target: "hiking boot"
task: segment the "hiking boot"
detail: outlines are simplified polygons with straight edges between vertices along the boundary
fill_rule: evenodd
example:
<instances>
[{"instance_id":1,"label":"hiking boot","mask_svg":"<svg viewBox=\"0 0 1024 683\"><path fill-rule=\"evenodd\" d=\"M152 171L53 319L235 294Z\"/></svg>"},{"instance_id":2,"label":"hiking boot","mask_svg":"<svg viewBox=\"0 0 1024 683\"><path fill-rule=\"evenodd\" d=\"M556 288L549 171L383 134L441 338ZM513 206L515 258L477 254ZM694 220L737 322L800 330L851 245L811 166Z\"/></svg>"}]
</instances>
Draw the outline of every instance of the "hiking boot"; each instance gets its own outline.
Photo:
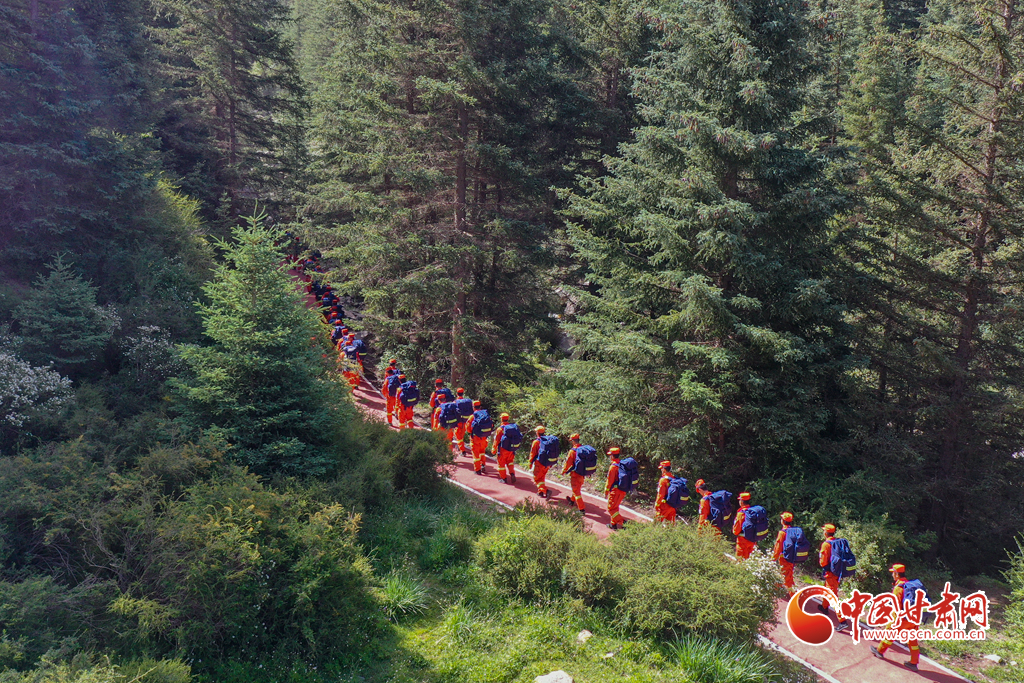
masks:
<instances>
[{"instance_id":1,"label":"hiking boot","mask_svg":"<svg viewBox=\"0 0 1024 683\"><path fill-rule=\"evenodd\" d=\"M507 484L508 482L506 478L499 478L498 481L504 484Z\"/></svg>"},{"instance_id":2,"label":"hiking boot","mask_svg":"<svg viewBox=\"0 0 1024 683\"><path fill-rule=\"evenodd\" d=\"M566 502L572 504L576 503L575 502L571 496L566 496L565 499Z\"/></svg>"},{"instance_id":3,"label":"hiking boot","mask_svg":"<svg viewBox=\"0 0 1024 683\"><path fill-rule=\"evenodd\" d=\"M482 470L475 470L475 474L479 475L483 475L483 474Z\"/></svg>"},{"instance_id":4,"label":"hiking boot","mask_svg":"<svg viewBox=\"0 0 1024 683\"><path fill-rule=\"evenodd\" d=\"M918 671L919 669L918 665L916 664L911 663L907 661L903 663L903 666L913 671Z\"/></svg>"},{"instance_id":5,"label":"hiking boot","mask_svg":"<svg viewBox=\"0 0 1024 683\"><path fill-rule=\"evenodd\" d=\"M851 625L848 621L844 621L837 624L835 628L835 632L841 632L845 631L849 629Z\"/></svg>"},{"instance_id":6,"label":"hiking boot","mask_svg":"<svg viewBox=\"0 0 1024 683\"><path fill-rule=\"evenodd\" d=\"M537 495L542 498L547 498L547 495L548 497L547 491L539 491L538 490Z\"/></svg>"},{"instance_id":7,"label":"hiking boot","mask_svg":"<svg viewBox=\"0 0 1024 683\"><path fill-rule=\"evenodd\" d=\"M884 654L884 653L879 652L878 648L875 646L871 646L871 651L874 656L881 659L885 659Z\"/></svg>"},{"instance_id":8,"label":"hiking boot","mask_svg":"<svg viewBox=\"0 0 1024 683\"><path fill-rule=\"evenodd\" d=\"M510 483L514 485L516 482L516 477L514 473L512 474L510 474L509 479Z\"/></svg>"},{"instance_id":9,"label":"hiking boot","mask_svg":"<svg viewBox=\"0 0 1024 683\"><path fill-rule=\"evenodd\" d=\"M607 528L614 530L621 528L615 524L609 523L610 524L606 524Z\"/></svg>"},{"instance_id":10,"label":"hiking boot","mask_svg":"<svg viewBox=\"0 0 1024 683\"><path fill-rule=\"evenodd\" d=\"M481 466L480 470L479 471L480 473L485 474L486 472L486 466Z\"/></svg>"}]
</instances>

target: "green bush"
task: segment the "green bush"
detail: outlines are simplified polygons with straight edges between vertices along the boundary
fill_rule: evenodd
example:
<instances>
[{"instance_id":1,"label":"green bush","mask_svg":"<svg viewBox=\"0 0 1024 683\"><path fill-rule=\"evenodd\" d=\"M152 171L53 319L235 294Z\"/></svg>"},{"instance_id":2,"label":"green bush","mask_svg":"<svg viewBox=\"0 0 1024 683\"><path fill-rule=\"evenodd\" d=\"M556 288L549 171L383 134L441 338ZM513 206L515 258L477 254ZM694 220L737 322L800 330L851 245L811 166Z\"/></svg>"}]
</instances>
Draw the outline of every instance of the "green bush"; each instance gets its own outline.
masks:
<instances>
[{"instance_id":1,"label":"green bush","mask_svg":"<svg viewBox=\"0 0 1024 683\"><path fill-rule=\"evenodd\" d=\"M862 521L840 520L837 536L848 540L857 560L857 569L854 577L844 581L844 586L847 590L856 589L866 592L885 592L891 589L892 583L888 568L896 561L907 563L912 555L912 550L902 531L889 521L887 516L883 515L878 521Z\"/></svg>"},{"instance_id":2,"label":"green bush","mask_svg":"<svg viewBox=\"0 0 1024 683\"><path fill-rule=\"evenodd\" d=\"M561 594L568 558L577 545L596 541L591 535L583 533L569 525L538 516L529 516L511 520L482 537L477 545L478 564L487 572L493 585L502 593L530 599L552 600Z\"/></svg>"},{"instance_id":3,"label":"green bush","mask_svg":"<svg viewBox=\"0 0 1024 683\"><path fill-rule=\"evenodd\" d=\"M190 666L179 660L143 660L131 661L119 666L112 664L106 657L96 658L85 656L77 656L69 661L61 662L44 661L37 668L23 672L8 670L0 673L0 683L189 683L192 678Z\"/></svg>"},{"instance_id":4,"label":"green bush","mask_svg":"<svg viewBox=\"0 0 1024 683\"><path fill-rule=\"evenodd\" d=\"M1022 649L1024 649L1024 539L1018 538L1017 543L1017 553L1010 553L1010 565L1004 574L1011 591L1009 602L1005 612L1005 619L1008 633L1016 639Z\"/></svg>"},{"instance_id":5,"label":"green bush","mask_svg":"<svg viewBox=\"0 0 1024 683\"><path fill-rule=\"evenodd\" d=\"M692 527L680 525L670 528L659 525L632 525L614 537L611 547L612 562L626 593L615 610L626 628L654 634L667 634L673 631L694 631L726 638L750 638L759 632L764 624L773 619L776 599L780 597L777 573L760 571L758 559L749 564L729 561L722 555L727 545L715 535L700 533Z\"/></svg>"}]
</instances>

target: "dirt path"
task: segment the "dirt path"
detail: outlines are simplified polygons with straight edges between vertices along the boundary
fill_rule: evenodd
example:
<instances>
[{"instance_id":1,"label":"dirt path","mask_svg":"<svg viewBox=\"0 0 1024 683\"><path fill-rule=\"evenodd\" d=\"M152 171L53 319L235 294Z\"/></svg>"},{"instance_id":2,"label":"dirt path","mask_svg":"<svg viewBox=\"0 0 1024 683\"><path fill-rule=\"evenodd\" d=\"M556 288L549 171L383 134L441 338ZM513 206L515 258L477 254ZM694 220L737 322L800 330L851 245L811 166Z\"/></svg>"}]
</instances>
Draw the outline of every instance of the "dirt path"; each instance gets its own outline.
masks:
<instances>
[{"instance_id":1,"label":"dirt path","mask_svg":"<svg viewBox=\"0 0 1024 683\"><path fill-rule=\"evenodd\" d=\"M767 637L761 637L762 645L777 650L811 670L822 680L832 683L918 683L924 681L939 683L958 683L967 680L926 657L922 657L919 672L908 671L901 663L908 659L907 649L897 642L887 654L885 660L875 658L870 651L871 641L854 642L848 633L836 633L830 642L822 646L805 645L793 636L785 622L786 601L779 601L776 612L777 624ZM455 458L455 464L448 473L449 481L470 493L509 509L527 498L540 502L531 474L521 466L516 466L517 482L514 486L498 482L494 459L489 456L485 476L477 475L473 470L471 456L461 454ZM357 405L367 414L381 421L386 421L386 402L378 391L363 379L353 393ZM610 521L602 498L585 493L586 511L586 528L600 538L606 538L613 532L605 525ZM570 508L564 497L570 492L567 486L548 480L547 485L552 494L549 504ZM651 522L653 518L638 511L623 507L622 514L632 522ZM317 304L311 295L306 301L313 307ZM417 420L417 428L423 428L421 420ZM593 476L603 476L600 471Z\"/></svg>"}]
</instances>

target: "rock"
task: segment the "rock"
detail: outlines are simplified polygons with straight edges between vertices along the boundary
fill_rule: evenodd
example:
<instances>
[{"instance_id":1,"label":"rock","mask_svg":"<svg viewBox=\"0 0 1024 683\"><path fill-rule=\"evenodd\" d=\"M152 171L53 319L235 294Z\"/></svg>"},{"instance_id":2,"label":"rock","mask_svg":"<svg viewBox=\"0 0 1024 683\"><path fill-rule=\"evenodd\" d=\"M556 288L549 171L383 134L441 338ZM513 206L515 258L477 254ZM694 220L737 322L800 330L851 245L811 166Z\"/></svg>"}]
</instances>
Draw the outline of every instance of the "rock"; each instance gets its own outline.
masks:
<instances>
[{"instance_id":1,"label":"rock","mask_svg":"<svg viewBox=\"0 0 1024 683\"><path fill-rule=\"evenodd\" d=\"M603 657L601 658L606 659L611 658L615 656L615 652L609 652L601 656Z\"/></svg>"},{"instance_id":2,"label":"rock","mask_svg":"<svg viewBox=\"0 0 1024 683\"><path fill-rule=\"evenodd\" d=\"M577 642L581 644L585 644L593 635L589 630L581 630L577 636Z\"/></svg>"},{"instance_id":3,"label":"rock","mask_svg":"<svg viewBox=\"0 0 1024 683\"><path fill-rule=\"evenodd\" d=\"M1009 662L1010 666L1016 666L1019 664L1015 661L1011 661Z\"/></svg>"},{"instance_id":4,"label":"rock","mask_svg":"<svg viewBox=\"0 0 1024 683\"><path fill-rule=\"evenodd\" d=\"M567 673L561 670L557 670L546 675L536 677L534 683L574 683L573 678Z\"/></svg>"},{"instance_id":5,"label":"rock","mask_svg":"<svg viewBox=\"0 0 1024 683\"><path fill-rule=\"evenodd\" d=\"M993 662L996 664L1001 664L1003 660L999 655L995 654L984 655L982 658Z\"/></svg>"}]
</instances>

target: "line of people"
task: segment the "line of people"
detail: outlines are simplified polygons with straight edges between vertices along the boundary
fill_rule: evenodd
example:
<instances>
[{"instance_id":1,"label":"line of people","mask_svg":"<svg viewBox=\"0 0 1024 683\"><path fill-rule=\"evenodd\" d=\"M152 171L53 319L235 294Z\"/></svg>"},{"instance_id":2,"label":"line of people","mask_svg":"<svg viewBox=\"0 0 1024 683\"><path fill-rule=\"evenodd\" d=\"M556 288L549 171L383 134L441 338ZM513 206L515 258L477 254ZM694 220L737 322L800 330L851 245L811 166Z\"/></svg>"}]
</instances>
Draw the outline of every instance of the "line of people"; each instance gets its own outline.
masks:
<instances>
[{"instance_id":1,"label":"line of people","mask_svg":"<svg viewBox=\"0 0 1024 683\"><path fill-rule=\"evenodd\" d=\"M480 402L466 397L464 388L450 389L438 378L428 401L432 430L442 432L455 450L472 456L475 474L485 476L487 449L495 457L498 480L511 486L516 483L515 458L524 441L523 432L507 413L501 413L499 426ZM752 504L752 493L745 491L736 496L737 508L732 508L733 493L725 490L712 491L704 479L697 479L694 487L698 495L698 526L722 535L729 531L735 536L735 555L739 561L749 558L758 543L768 538L770 525L766 508ZM344 324L344 309L331 287L315 276L323 271L316 251L296 266L305 272L313 272L306 290L317 298L325 321L332 327L331 338L338 350L342 373L355 389L365 371L364 360L368 347ZM393 357L386 368L380 391L385 400L388 423L401 429L414 428L414 410L421 398L417 382L408 378ZM605 450L610 462L604 487L610 529L622 529L626 521L620 509L625 498L639 484L639 466L634 457L622 457L621 448L613 446ZM772 559L779 564L785 589L791 594L795 591L794 567L811 559L811 543L802 528L795 525L795 516L787 510L780 515L781 528L772 547ZM836 538L837 527L829 522L822 527L824 538L817 555L825 585L838 597L842 580L856 573L856 559L846 538ZM564 500L585 514L583 483L598 470L598 449L582 443L579 433L569 436L570 447L560 474L569 476L571 492ZM660 475L654 505L655 521L672 525L691 498L687 479L673 474L670 460L659 462ZM539 497L550 499L546 476L562 455L559 437L547 434L544 425L537 425L527 461ZM908 581L904 564L896 563L890 569L894 583L893 591L902 604L913 603L923 586L919 580ZM819 608L826 615L831 607L838 616L837 632L850 628L850 622L825 598ZM909 641L910 659L904 665L916 671L920 655L919 642ZM882 658L893 643L887 640L871 648L875 657Z\"/></svg>"}]
</instances>

